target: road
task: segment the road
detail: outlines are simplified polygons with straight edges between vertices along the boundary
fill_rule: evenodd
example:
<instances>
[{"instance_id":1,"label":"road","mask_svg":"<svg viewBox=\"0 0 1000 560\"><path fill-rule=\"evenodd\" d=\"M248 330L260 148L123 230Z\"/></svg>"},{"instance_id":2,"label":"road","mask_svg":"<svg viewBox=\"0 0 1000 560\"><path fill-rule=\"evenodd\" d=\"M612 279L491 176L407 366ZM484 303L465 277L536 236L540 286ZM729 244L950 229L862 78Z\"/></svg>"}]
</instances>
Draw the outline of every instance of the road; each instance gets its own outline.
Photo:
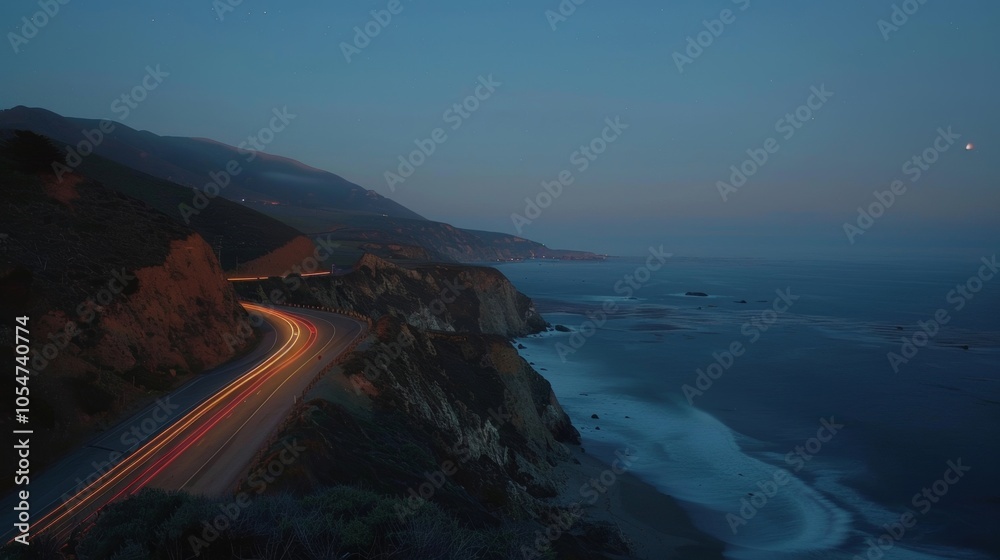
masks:
<instances>
[{"instance_id":1,"label":"road","mask_svg":"<svg viewBox=\"0 0 1000 560\"><path fill-rule=\"evenodd\" d=\"M87 444L31 480L30 491L32 519L31 538L41 534L67 539L75 528L88 521L100 507L149 487L219 496L230 490L244 473L257 451L287 416L297 398L318 373L358 337L364 335L365 323L341 315L300 308L267 308L245 303L246 309L263 314L267 324L261 344L251 354L202 375ZM15 537L12 514L17 499L12 493L0 503L9 522L3 524L3 543Z\"/></svg>"}]
</instances>

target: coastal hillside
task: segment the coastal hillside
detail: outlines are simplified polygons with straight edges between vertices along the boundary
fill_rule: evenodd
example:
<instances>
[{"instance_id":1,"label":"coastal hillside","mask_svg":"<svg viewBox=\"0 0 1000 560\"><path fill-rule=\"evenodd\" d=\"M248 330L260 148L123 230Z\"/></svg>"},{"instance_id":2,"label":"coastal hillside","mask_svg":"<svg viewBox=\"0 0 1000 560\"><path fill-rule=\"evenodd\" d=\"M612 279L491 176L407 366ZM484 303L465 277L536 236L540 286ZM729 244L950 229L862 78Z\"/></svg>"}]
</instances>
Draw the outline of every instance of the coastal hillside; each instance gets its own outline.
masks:
<instances>
[{"instance_id":1,"label":"coastal hillside","mask_svg":"<svg viewBox=\"0 0 1000 560\"><path fill-rule=\"evenodd\" d=\"M0 112L0 128L15 128L31 130L70 145L75 145L83 139L82 130L100 130L102 123L113 128L94 149L97 154L155 177L167 180L188 188L203 188L212 173L217 175L226 170L232 160L240 164L240 172L231 174L233 181L225 187L222 197L232 200L247 200L254 204L277 202L307 207L334 207L352 211L416 218L420 216L398 204L331 173L309 167L299 162L264 152L266 145L236 147L201 138L167 137L133 129L116 121L64 117L44 109L19 106ZM262 114L262 126L272 122L279 126L294 126L294 114L276 110L284 115Z\"/></svg>"},{"instance_id":2,"label":"coastal hillside","mask_svg":"<svg viewBox=\"0 0 1000 560\"><path fill-rule=\"evenodd\" d=\"M160 179L97 155L92 155L82 160L78 172L130 197L143 201L166 216L196 232L211 245L225 270L234 274L265 275L283 275L314 253L315 247L310 240L294 228L245 206L221 197L209 198L196 196L195 191L166 180Z\"/></svg>"},{"instance_id":3,"label":"coastal hillside","mask_svg":"<svg viewBox=\"0 0 1000 560\"><path fill-rule=\"evenodd\" d=\"M404 268L368 255L347 275L235 283L243 297L267 301L261 295L282 292L287 303L344 307L377 319L365 340L313 388L258 457L236 491L255 496L244 519L207 537L199 518L220 507L215 501L152 492L110 508L114 520L140 506L157 512L163 526L152 520L134 525L132 532L151 535L149 542L135 543L136 550L179 549L196 542L201 558L228 558L231 553L252 554L280 541L294 557L423 558L567 558L595 560L629 558L631 547L619 528L610 522L589 520L560 497L567 483L559 465L577 463L579 435L546 380L518 355L509 338L547 328L529 300L495 269L449 265ZM131 537L102 522L80 543L79 551L119 550ZM282 474L261 482L261 473L281 462ZM298 529L291 533L279 529L292 521ZM289 448L298 450L294 460L286 461Z\"/></svg>"},{"instance_id":4,"label":"coastal hillside","mask_svg":"<svg viewBox=\"0 0 1000 560\"><path fill-rule=\"evenodd\" d=\"M265 146L236 147L201 138L166 137L129 128L117 122L64 117L47 110L20 106L0 111L0 129L23 129L46 135L72 149L104 127L93 153L123 167L111 170L96 156L83 157L80 165L93 176L109 181L131 169L130 183L136 183L134 172L144 175L143 184L127 194L141 198L167 214L178 215L178 204L186 204L200 212L187 214L191 225L213 244L216 237L223 237L222 261L227 270L250 259L243 252L254 246L254 239L231 238L233 231L259 229L260 212L312 237L323 235L358 251L396 259L466 262L494 262L535 258L598 259L603 257L587 252L550 249L541 244L512 235L461 229L444 223L432 221L377 193L330 173L287 158L266 153ZM218 193L204 209L194 206L192 189ZM252 274L250 268L240 267L240 273ZM253 212L238 212L233 205ZM269 223L266 229L280 231ZM289 231L275 234L288 237ZM238 172L225 173L230 167Z\"/></svg>"},{"instance_id":5,"label":"coastal hillside","mask_svg":"<svg viewBox=\"0 0 1000 560\"><path fill-rule=\"evenodd\" d=\"M150 206L83 175L70 174L61 181L4 149L0 164L4 203L0 207L0 306L5 317L28 315L34 348L31 385L32 425L36 430L33 465L43 465L90 432L116 420L125 411L201 371L226 361L245 348L229 346L224 336L247 317L205 238ZM0 334L3 349L13 348L11 326L6 320ZM29 142L44 145L44 139L33 138Z\"/></svg>"},{"instance_id":6,"label":"coastal hillside","mask_svg":"<svg viewBox=\"0 0 1000 560\"><path fill-rule=\"evenodd\" d=\"M415 327L430 330L484 333L513 338L545 330L546 323L527 296L518 292L504 275L496 268L436 263L409 265L394 263L372 255L365 255L353 266L353 270L347 275L264 280L259 282L238 282L234 284L241 296L252 300L279 303L287 301L303 304L353 310L375 320L392 315ZM278 301L272 298L275 293L283 295Z\"/></svg>"}]
</instances>

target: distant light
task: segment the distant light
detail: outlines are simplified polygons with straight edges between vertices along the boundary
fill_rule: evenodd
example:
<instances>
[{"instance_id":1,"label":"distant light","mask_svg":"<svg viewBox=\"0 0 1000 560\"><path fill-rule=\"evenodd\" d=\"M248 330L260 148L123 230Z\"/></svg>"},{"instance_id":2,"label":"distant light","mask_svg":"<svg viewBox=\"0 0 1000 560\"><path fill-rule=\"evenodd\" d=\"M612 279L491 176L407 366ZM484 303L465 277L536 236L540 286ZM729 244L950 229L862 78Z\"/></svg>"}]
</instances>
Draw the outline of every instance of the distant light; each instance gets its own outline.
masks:
<instances>
[{"instance_id":1,"label":"distant light","mask_svg":"<svg viewBox=\"0 0 1000 560\"><path fill-rule=\"evenodd\" d=\"M966 149L968 151L974 150L975 148L974 144L970 142L970 143L967 144Z\"/></svg>"}]
</instances>

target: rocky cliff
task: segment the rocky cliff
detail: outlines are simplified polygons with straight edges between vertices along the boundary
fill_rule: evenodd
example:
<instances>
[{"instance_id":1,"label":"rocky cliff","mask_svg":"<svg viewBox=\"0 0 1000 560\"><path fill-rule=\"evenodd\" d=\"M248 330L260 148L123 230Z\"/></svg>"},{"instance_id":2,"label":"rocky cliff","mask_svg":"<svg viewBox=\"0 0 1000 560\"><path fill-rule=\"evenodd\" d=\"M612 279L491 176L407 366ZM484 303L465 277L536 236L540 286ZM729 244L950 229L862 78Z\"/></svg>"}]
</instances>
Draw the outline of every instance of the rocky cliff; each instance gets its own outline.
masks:
<instances>
[{"instance_id":1,"label":"rocky cliff","mask_svg":"<svg viewBox=\"0 0 1000 560\"><path fill-rule=\"evenodd\" d=\"M278 303L289 302L354 310L375 320L387 315L396 317L415 327L440 331L471 332L516 337L544 330L546 323L536 310L530 299L516 290L506 277L496 268L446 264L398 265L371 255L365 255L356 263L351 272L345 275L274 279L257 283L241 283L236 286L242 296L259 301Z\"/></svg>"},{"instance_id":2,"label":"rocky cliff","mask_svg":"<svg viewBox=\"0 0 1000 560\"><path fill-rule=\"evenodd\" d=\"M283 476L267 486L267 492L310 496L340 485L361 486L396 501L395 512L400 521L416 515L427 504L433 504L475 527L515 526L530 534L548 528L551 518L568 515L548 502L562 487L555 467L562 461L573 461L570 445L579 443L579 435L557 400L549 383L519 356L508 337L544 329L546 324L529 301L497 269L454 265L399 266L367 255L346 276L278 279L238 287L247 296L278 295L295 303L346 308L378 318L367 339L314 389L249 472L258 472L275 463L293 441L305 450ZM600 551L622 551L623 543L603 528L574 517L572 529L552 544L560 558L605 558ZM241 487L247 492L256 484L252 474ZM522 541L530 551L534 546L530 536Z\"/></svg>"},{"instance_id":3,"label":"rocky cliff","mask_svg":"<svg viewBox=\"0 0 1000 560\"><path fill-rule=\"evenodd\" d=\"M79 175L68 175L60 182L50 175L20 172L4 161L0 166L5 199L0 208L0 296L4 320L0 339L11 337L9 319L16 314L29 316L32 345L32 422L38 438L34 464L41 465L94 429L113 421L129 407L177 384L184 377L232 358L234 350L226 342L222 333L233 332L246 316L211 249L202 237L145 204Z\"/></svg>"}]
</instances>

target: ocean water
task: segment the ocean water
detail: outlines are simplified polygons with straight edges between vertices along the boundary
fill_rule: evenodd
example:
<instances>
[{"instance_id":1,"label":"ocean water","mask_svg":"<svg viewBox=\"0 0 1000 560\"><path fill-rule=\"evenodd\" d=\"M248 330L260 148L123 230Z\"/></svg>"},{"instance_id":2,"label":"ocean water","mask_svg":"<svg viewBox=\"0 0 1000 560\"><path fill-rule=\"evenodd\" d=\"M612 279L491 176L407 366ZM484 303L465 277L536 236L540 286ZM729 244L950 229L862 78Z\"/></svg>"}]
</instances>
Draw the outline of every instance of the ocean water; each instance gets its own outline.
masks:
<instances>
[{"instance_id":1,"label":"ocean water","mask_svg":"<svg viewBox=\"0 0 1000 560\"><path fill-rule=\"evenodd\" d=\"M671 258L657 270L645 269L646 259L620 259L603 262L524 262L500 267L518 288L531 297L549 322L568 326L573 332L549 332L521 339L522 353L550 382L581 434L586 451L611 462L616 450L634 457L630 471L680 502L701 529L727 543L727 557L738 559L869 559L1000 558L1000 276L982 281L993 272L977 258L927 261L858 262ZM689 291L708 293L708 297L686 296Z\"/></svg>"}]
</instances>

